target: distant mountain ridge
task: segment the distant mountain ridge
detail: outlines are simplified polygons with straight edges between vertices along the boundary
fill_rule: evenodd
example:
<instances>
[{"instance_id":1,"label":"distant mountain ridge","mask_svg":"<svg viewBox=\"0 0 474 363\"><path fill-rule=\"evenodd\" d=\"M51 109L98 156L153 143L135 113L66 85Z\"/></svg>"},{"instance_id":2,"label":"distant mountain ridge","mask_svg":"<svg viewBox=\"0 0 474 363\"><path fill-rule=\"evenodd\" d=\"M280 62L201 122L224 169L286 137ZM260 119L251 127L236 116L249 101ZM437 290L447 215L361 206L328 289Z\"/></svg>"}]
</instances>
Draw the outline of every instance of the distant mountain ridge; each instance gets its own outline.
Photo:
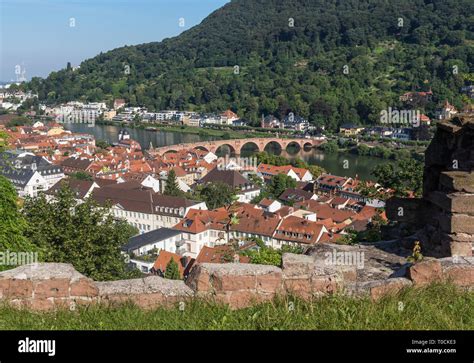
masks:
<instances>
[{"instance_id":1,"label":"distant mountain ridge","mask_svg":"<svg viewBox=\"0 0 474 363\"><path fill-rule=\"evenodd\" d=\"M448 97L459 108L464 100L458 89L473 81L474 38L473 25L474 1L468 0L265 0L234 0L211 14L200 24L176 37L157 42L119 48L84 61L79 70L66 69L52 73L44 80L35 78L27 85L44 99L53 102L80 99L94 101L124 97L131 105L143 105L152 110L171 108L216 111L231 108L241 116L257 122L263 113L281 117L291 111L308 118L313 123L334 127L344 122L374 123L381 110L399 105L398 96L407 91L433 89L435 103ZM424 112L433 113L434 105L422 105Z\"/></svg>"}]
</instances>

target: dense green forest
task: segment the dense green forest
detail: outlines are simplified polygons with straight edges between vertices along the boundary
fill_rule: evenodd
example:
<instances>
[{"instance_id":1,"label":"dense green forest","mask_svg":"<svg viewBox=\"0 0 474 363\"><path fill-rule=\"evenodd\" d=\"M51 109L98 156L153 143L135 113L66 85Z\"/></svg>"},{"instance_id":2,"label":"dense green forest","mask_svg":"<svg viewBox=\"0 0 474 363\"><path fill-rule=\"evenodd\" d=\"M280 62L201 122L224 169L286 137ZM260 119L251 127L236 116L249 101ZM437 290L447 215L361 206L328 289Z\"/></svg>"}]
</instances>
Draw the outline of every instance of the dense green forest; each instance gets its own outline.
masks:
<instances>
[{"instance_id":1,"label":"dense green forest","mask_svg":"<svg viewBox=\"0 0 474 363\"><path fill-rule=\"evenodd\" d=\"M309 119L313 124L334 127L344 122L375 123L381 111L389 106L400 107L399 96L408 91L433 91L433 101L416 105L429 115L433 115L436 105L447 98L459 108L469 99L459 91L461 87L473 81L474 37L474 2L470 0L234 0L209 16L200 24L177 37L158 42L119 48L84 61L77 71L69 66L45 79L35 78L26 86L39 93L40 98L51 103L76 99L94 101L124 98L132 105L143 105L151 110L168 109L187 109L210 112L231 108L242 117L257 123L263 113L281 117L291 111Z\"/></svg>"}]
</instances>

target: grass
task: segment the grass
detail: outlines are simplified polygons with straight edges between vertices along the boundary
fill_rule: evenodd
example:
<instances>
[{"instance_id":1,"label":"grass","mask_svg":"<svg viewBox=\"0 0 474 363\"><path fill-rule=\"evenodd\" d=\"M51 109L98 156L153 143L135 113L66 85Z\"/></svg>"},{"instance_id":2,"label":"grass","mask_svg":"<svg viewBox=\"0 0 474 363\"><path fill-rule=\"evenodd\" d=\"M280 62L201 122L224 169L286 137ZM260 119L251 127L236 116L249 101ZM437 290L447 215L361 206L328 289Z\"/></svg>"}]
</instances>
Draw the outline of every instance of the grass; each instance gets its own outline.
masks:
<instances>
[{"instance_id":1,"label":"grass","mask_svg":"<svg viewBox=\"0 0 474 363\"><path fill-rule=\"evenodd\" d=\"M287 297L245 309L233 311L225 306L200 300L189 302L182 311L177 305L173 308L162 308L151 311L144 311L131 304L126 304L114 307L97 306L93 307L78 307L76 311L60 310L55 312L41 313L19 310L4 306L0 310L0 330L200 330L393 330L470 330L474 329L474 292L462 292L451 285L436 284L420 289L407 288L394 296L388 296L374 303L367 299L358 299L342 296L329 296L309 302Z\"/></svg>"}]
</instances>

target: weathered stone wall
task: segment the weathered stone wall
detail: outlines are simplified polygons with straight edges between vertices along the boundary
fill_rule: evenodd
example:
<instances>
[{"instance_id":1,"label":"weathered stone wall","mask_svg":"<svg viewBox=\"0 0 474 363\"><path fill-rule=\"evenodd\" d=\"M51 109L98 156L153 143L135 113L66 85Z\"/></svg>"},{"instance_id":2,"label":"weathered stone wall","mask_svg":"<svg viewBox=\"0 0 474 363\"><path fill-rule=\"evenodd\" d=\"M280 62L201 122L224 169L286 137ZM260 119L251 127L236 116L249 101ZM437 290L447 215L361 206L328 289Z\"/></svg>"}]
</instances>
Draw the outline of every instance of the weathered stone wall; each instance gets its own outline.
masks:
<instances>
[{"instance_id":1,"label":"weathered stone wall","mask_svg":"<svg viewBox=\"0 0 474 363\"><path fill-rule=\"evenodd\" d=\"M0 273L0 299L7 301L15 306L30 308L34 310L49 310L59 306L73 308L78 304L87 304L96 301L98 297L98 289L95 283L78 272L69 264L52 263L50 264L35 264L22 266L15 269Z\"/></svg>"},{"instance_id":2,"label":"weathered stone wall","mask_svg":"<svg viewBox=\"0 0 474 363\"><path fill-rule=\"evenodd\" d=\"M448 121L439 122L435 136L427 150L425 156L423 199L406 199L394 198L387 203L387 216L392 220L407 224L419 230L417 236L420 241L426 254L436 257L457 256L471 256L474 242L474 175L472 171L474 166L474 115L459 115Z\"/></svg>"},{"instance_id":3,"label":"weathered stone wall","mask_svg":"<svg viewBox=\"0 0 474 363\"><path fill-rule=\"evenodd\" d=\"M307 299L338 293L356 296L368 296L375 300L387 294L395 293L408 286L420 286L437 281L449 281L463 288L474 289L474 257L462 257L427 260L418 264L401 266L391 277L369 280L353 267L328 265L319 255L302 255L284 254L282 268L271 266L244 264L198 264L186 282L169 280L154 276L141 279L106 282L95 282L81 275L70 264L38 264L19 267L15 269L0 273L0 302L5 302L16 307L24 307L34 310L50 310L58 308L75 309L78 304L115 304L129 301L145 309L167 306L194 298L202 298L228 304L234 309L243 308L259 302L272 300L277 295L295 295Z\"/></svg>"}]
</instances>

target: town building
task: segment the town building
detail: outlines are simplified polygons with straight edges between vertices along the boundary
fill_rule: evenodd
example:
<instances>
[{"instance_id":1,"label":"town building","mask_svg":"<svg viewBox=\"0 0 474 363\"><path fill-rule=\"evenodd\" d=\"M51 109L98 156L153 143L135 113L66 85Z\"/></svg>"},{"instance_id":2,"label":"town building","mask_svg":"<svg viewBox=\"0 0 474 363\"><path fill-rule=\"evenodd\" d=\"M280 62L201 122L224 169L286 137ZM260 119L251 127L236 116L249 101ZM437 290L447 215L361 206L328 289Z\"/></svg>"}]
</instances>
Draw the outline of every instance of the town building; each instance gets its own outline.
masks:
<instances>
[{"instance_id":1,"label":"town building","mask_svg":"<svg viewBox=\"0 0 474 363\"><path fill-rule=\"evenodd\" d=\"M0 156L0 174L11 180L21 197L29 196L36 197L40 191L46 191L59 181L65 176L62 167L53 164L43 157L27 152L17 151L7 151Z\"/></svg>"},{"instance_id":2,"label":"town building","mask_svg":"<svg viewBox=\"0 0 474 363\"><path fill-rule=\"evenodd\" d=\"M228 185L235 190L239 202L245 203L251 201L260 194L260 188L252 183L244 177L236 170L219 170L219 168L214 168L199 181L198 184L203 184L219 182L223 183Z\"/></svg>"},{"instance_id":3,"label":"town building","mask_svg":"<svg viewBox=\"0 0 474 363\"><path fill-rule=\"evenodd\" d=\"M351 124L344 124L340 126L339 133L345 136L354 136L358 135L364 131L365 129L365 127L359 125Z\"/></svg>"},{"instance_id":4,"label":"town building","mask_svg":"<svg viewBox=\"0 0 474 363\"><path fill-rule=\"evenodd\" d=\"M94 190L91 197L101 205L110 205L112 214L117 218L123 219L138 229L140 233L144 233L164 227L168 228L174 226L187 214L190 209L207 210L207 206L204 202L192 201L184 198L167 196L155 192L151 189L143 187L140 182L134 181L123 183L111 184Z\"/></svg>"},{"instance_id":5,"label":"town building","mask_svg":"<svg viewBox=\"0 0 474 363\"><path fill-rule=\"evenodd\" d=\"M289 176L298 182L303 181L313 181L313 176L308 169L301 168L297 168L290 165L282 166L276 166L263 163L257 166L258 174L266 180L270 179L274 176L279 174L283 174Z\"/></svg>"}]
</instances>

